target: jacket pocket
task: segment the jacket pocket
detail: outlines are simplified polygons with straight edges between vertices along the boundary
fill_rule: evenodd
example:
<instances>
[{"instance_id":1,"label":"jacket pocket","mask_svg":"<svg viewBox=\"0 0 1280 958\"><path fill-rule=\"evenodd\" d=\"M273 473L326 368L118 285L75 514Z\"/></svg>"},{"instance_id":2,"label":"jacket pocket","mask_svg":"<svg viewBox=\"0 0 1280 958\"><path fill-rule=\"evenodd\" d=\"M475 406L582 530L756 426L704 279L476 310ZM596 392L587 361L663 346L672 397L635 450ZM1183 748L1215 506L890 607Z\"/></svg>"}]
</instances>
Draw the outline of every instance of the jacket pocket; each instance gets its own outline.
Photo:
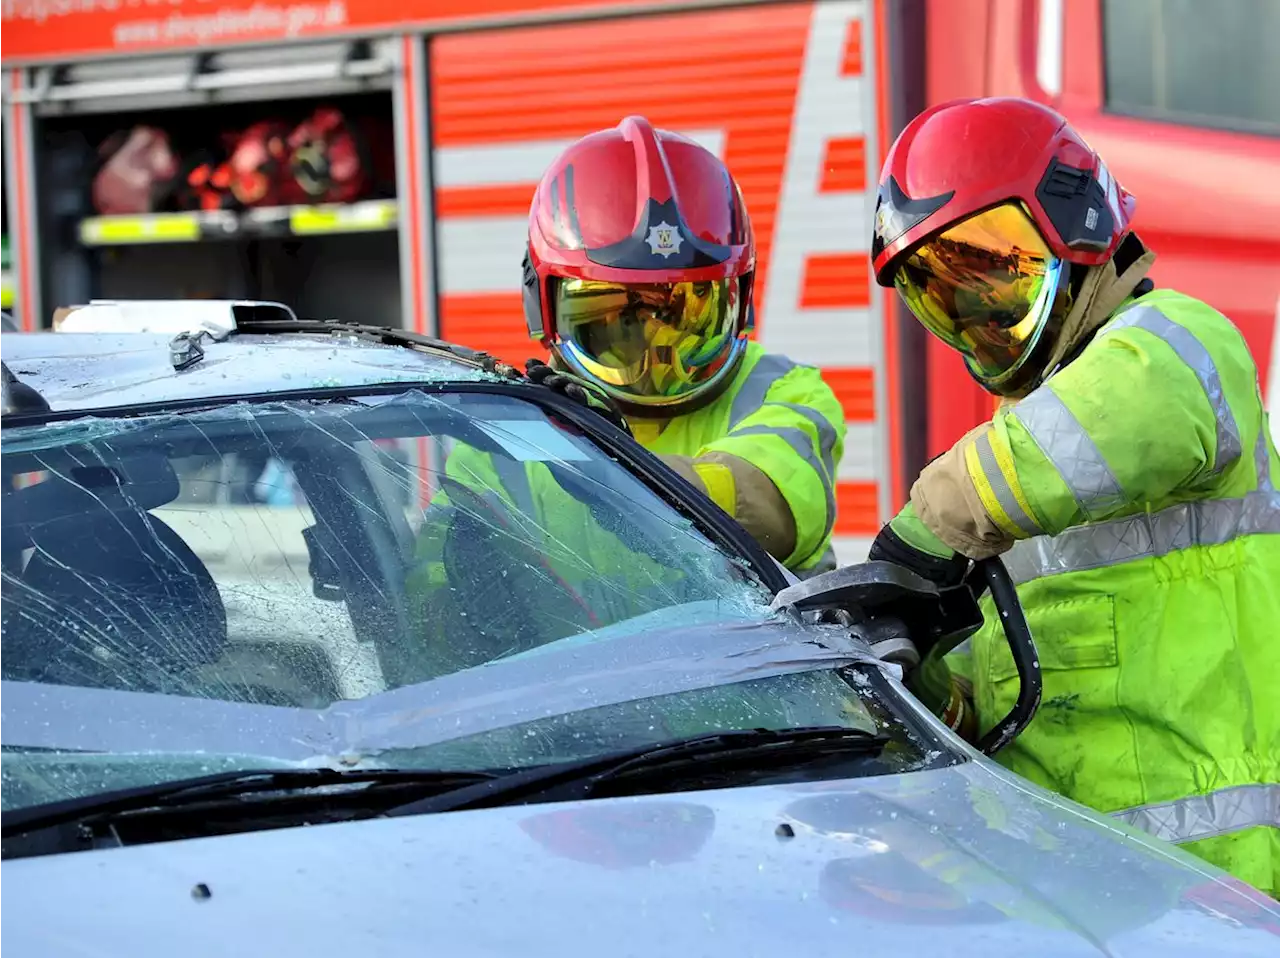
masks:
<instances>
[{"instance_id":1,"label":"jacket pocket","mask_svg":"<svg viewBox=\"0 0 1280 958\"><path fill-rule=\"evenodd\" d=\"M1029 601L1025 611L1036 645L1044 681L1040 708L1029 726L998 759L1003 765L1049 789L1094 808L1109 809L1140 803L1141 791L1132 749L1132 734L1123 710L1116 707L1120 676L1115 599L1110 593L1088 593L1041 604ZM1012 658L1002 639L995 639L984 671L987 681L975 684L980 726L985 732L1014 706L1019 686Z\"/></svg>"},{"instance_id":2,"label":"jacket pocket","mask_svg":"<svg viewBox=\"0 0 1280 958\"><path fill-rule=\"evenodd\" d=\"M1048 604L1027 604L1024 611L1035 642L1042 671L1060 671L1118 666L1118 645L1115 624L1115 602L1113 596L1104 594L1083 596ZM994 684L1017 677L1011 654L997 625L987 675Z\"/></svg>"}]
</instances>

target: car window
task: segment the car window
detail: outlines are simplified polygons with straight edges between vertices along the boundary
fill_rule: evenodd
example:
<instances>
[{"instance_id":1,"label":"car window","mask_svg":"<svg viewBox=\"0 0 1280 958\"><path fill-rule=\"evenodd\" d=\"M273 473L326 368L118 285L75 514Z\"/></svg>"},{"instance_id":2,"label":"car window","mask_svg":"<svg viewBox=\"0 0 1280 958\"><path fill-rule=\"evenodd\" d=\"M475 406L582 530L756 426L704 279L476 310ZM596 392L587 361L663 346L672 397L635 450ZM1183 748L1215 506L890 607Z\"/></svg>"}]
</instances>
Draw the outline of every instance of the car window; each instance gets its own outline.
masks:
<instances>
[{"instance_id":1,"label":"car window","mask_svg":"<svg viewBox=\"0 0 1280 958\"><path fill-rule=\"evenodd\" d=\"M415 397L353 404L279 403L177 415L7 431L4 469L15 477L44 472L45 482L11 491L4 513L5 536L22 552L5 565L7 669L59 681L194 694L312 705L421 681L668 608L711 603L711 615L729 620L764 616L767 596L749 575L617 464L532 405L503 397ZM275 655L318 649L326 666L299 703L251 682L225 656L228 649ZM377 675L350 676L371 663Z\"/></svg>"},{"instance_id":2,"label":"car window","mask_svg":"<svg viewBox=\"0 0 1280 958\"><path fill-rule=\"evenodd\" d=\"M52 723L67 735L37 744L47 752L138 751L142 724L148 752L201 750L204 765L232 754L251 764L301 758L290 743L313 733L270 737L267 728L298 709L313 713L422 686L438 689L429 713L447 715L455 697L509 699L519 685L490 690L488 677L533 670L557 689L546 727L513 718L520 731L473 739L473 746L512 765L536 760L532 745L557 729L590 751L678 733L678 709L693 706L716 721L762 723L755 707L725 711L746 694L699 687L742 681L727 665L724 679L702 678L695 648L672 641L682 669L642 661L643 670L677 676L679 695L664 698L622 669L595 668L621 685L611 701L649 700L671 720L629 724L574 684L578 649L631 644L654 635L741 635L739 656L762 644L751 631L777 621L767 592L742 561L719 550L686 519L574 429L523 400L489 393L411 393L340 401L245 403L200 411L5 429L4 446L2 675L6 685L89 690L66 700L139 715L114 738L93 722ZM805 700L805 723L876 725L863 702L876 696L838 679L839 696L824 681L787 694ZM17 774L12 751L36 747L10 728L42 728L33 715L13 724L5 708L5 775ZM779 724L801 715L773 690L763 697ZM803 661L812 648L774 657L790 671L817 670ZM531 746L525 757L493 745L504 736ZM411 696L395 721L424 721ZM240 711L196 709L194 699L236 704ZM138 707L137 696L162 697Z\"/></svg>"},{"instance_id":3,"label":"car window","mask_svg":"<svg viewBox=\"0 0 1280 958\"><path fill-rule=\"evenodd\" d=\"M245 699L267 703L321 707L333 701L376 693L385 687L374 645L358 641L346 604L317 583L310 543L318 522L290 466L264 448L177 457L169 461L177 478L177 498L148 513L173 531L207 571L226 611L228 642L219 665L201 670L202 681L222 683L221 673L231 669ZM323 646L313 641L313 636L325 636ZM276 665L284 657L289 668Z\"/></svg>"},{"instance_id":4,"label":"car window","mask_svg":"<svg viewBox=\"0 0 1280 958\"><path fill-rule=\"evenodd\" d=\"M1249 131L1280 134L1280 0L1233 0L1219 3L1202 0L1103 0L1103 33L1107 107L1115 111L1193 124L1219 125Z\"/></svg>"}]
</instances>

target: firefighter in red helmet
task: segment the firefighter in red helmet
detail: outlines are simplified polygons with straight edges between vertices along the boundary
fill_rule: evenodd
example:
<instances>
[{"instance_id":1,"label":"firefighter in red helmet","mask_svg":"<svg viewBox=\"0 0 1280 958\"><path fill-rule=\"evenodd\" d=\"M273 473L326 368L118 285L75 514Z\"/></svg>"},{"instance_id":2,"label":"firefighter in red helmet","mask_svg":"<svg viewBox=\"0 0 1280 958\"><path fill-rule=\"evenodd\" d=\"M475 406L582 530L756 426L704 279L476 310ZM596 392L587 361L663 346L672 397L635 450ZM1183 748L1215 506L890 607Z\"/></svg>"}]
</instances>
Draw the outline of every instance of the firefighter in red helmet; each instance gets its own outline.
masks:
<instances>
[{"instance_id":1,"label":"firefighter in red helmet","mask_svg":"<svg viewBox=\"0 0 1280 958\"><path fill-rule=\"evenodd\" d=\"M817 370L769 353L746 337L753 318L755 247L750 220L737 183L719 158L692 140L654 127L642 117L628 117L616 127L590 134L567 148L545 172L532 203L524 272L524 309L530 335L550 348L551 365L529 361L531 377L570 389L576 379L604 392L620 407L637 439L742 524L774 557L801 576L835 567L831 536L835 515L834 485L846 430L842 407Z\"/></svg>"},{"instance_id":2,"label":"firefighter in red helmet","mask_svg":"<svg viewBox=\"0 0 1280 958\"><path fill-rule=\"evenodd\" d=\"M1000 760L1032 780L1179 844L1273 894L1280 888L1280 711L1270 677L1280 672L1280 498L1272 478L1280 474L1252 357L1237 328L1211 306L1146 279L1154 257L1131 229L1136 202L1059 113L1028 100L996 98L950 102L921 113L902 132L884 161L871 250L878 282L896 287L918 322L961 355L973 378L1002 402L995 414L927 466L911 490L910 503L877 536L870 557L896 562L943 583L959 581L971 560L1004 555L1037 642L1045 680L1041 711ZM995 627L974 636L971 656L929 657L910 679L913 688L955 726L983 733L1008 710L1017 692L1011 658Z\"/></svg>"}]
</instances>

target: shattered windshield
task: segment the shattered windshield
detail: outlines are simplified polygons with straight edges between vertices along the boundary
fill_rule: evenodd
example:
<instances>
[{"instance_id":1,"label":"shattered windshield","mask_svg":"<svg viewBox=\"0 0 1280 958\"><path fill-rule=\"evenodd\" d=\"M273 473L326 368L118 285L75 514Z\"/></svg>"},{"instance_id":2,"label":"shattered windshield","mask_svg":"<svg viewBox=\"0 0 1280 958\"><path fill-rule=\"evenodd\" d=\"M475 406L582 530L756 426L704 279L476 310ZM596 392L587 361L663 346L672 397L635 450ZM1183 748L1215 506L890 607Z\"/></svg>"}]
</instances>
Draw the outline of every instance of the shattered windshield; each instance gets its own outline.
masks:
<instances>
[{"instance_id":1,"label":"shattered windshield","mask_svg":"<svg viewBox=\"0 0 1280 958\"><path fill-rule=\"evenodd\" d=\"M410 392L393 397L238 404L197 412L118 419L87 419L5 430L3 446L3 726L5 803L48 801L76 793L234 766L331 761L344 753L404 755L446 742L474 743L473 765L501 756L511 766L554 725L581 750L671 734L647 706L629 713L634 729L621 731L618 703L669 700L671 715L687 715L697 704L671 695L769 675L848 665L857 653L812 647L802 655L769 609L770 597L749 572L577 431L523 400L495 394ZM859 691L829 670L760 691L765 707L738 693L709 697L702 724L876 724ZM46 774L50 756L83 755L75 773ZM468 763L462 746L446 754L451 767ZM129 779L111 756L129 756ZM571 729L555 717L577 714Z\"/></svg>"}]
</instances>

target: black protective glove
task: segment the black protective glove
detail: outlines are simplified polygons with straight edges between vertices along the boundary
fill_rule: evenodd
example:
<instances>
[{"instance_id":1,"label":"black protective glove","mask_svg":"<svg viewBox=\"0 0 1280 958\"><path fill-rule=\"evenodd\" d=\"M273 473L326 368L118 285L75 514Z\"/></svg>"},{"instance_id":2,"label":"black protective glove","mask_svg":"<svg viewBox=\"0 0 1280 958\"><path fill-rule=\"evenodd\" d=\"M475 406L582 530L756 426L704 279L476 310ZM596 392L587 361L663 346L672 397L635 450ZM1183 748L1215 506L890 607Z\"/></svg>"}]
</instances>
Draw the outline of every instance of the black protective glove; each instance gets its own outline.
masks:
<instances>
[{"instance_id":1,"label":"black protective glove","mask_svg":"<svg viewBox=\"0 0 1280 958\"><path fill-rule=\"evenodd\" d=\"M559 393L596 412L626 433L632 435L630 427L618 404L599 387L575 375L555 369L539 359L528 359L525 365L525 374L530 381Z\"/></svg>"},{"instance_id":2,"label":"black protective glove","mask_svg":"<svg viewBox=\"0 0 1280 958\"><path fill-rule=\"evenodd\" d=\"M905 670L904 681L908 689L936 715L968 741L976 741L977 731L975 714L972 707L972 687L966 680L953 675L944 659L955 643L946 646L925 647L923 660L914 668ZM874 561L888 561L914 572L943 589L960 585L968 572L969 560L957 552L947 560L917 549L900 538L887 523L873 542L868 558Z\"/></svg>"},{"instance_id":3,"label":"black protective glove","mask_svg":"<svg viewBox=\"0 0 1280 958\"><path fill-rule=\"evenodd\" d=\"M907 543L894 532L890 524L885 524L880 531L869 550L868 559L874 561L888 561L907 569L943 588L960 585L969 569L969 559L957 553L946 560L917 549Z\"/></svg>"}]
</instances>

